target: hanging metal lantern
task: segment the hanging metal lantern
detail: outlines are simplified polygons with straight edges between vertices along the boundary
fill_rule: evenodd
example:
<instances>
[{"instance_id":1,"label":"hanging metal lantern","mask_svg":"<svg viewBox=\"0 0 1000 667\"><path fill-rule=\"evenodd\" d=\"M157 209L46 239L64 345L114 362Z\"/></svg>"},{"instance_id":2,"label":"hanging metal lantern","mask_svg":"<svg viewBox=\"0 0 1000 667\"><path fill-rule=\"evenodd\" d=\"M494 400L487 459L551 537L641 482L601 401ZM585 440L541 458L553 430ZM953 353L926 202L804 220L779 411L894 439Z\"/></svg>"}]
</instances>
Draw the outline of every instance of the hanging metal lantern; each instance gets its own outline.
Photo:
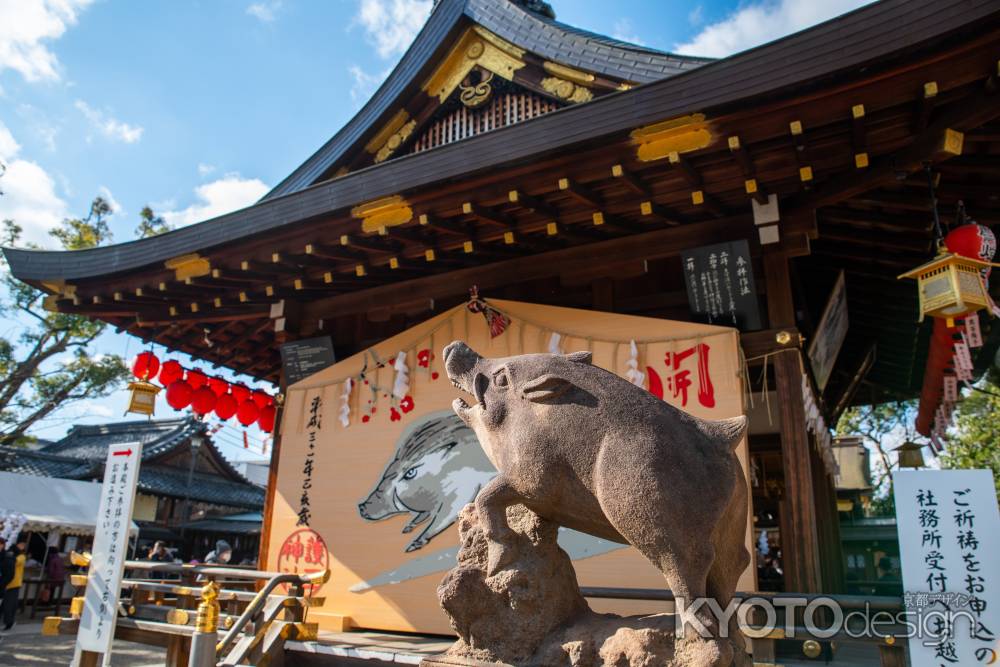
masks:
<instances>
[{"instance_id":1,"label":"hanging metal lantern","mask_svg":"<svg viewBox=\"0 0 1000 667\"><path fill-rule=\"evenodd\" d=\"M126 413L131 413L140 414L151 416L155 413L155 399L161 388L154 384L143 380L131 382L127 387L131 393L129 404Z\"/></svg>"},{"instance_id":2,"label":"hanging metal lantern","mask_svg":"<svg viewBox=\"0 0 1000 667\"><path fill-rule=\"evenodd\" d=\"M949 327L954 326L954 319L990 307L991 302L983 276L982 270L1000 265L949 253L943 253L931 261L899 276L898 279L911 278L917 279L921 322L927 315L945 319Z\"/></svg>"},{"instance_id":3,"label":"hanging metal lantern","mask_svg":"<svg viewBox=\"0 0 1000 667\"><path fill-rule=\"evenodd\" d=\"M925 465L922 453L923 446L914 442L908 441L893 450L897 453L898 459L898 464L900 468L923 468Z\"/></svg>"}]
</instances>

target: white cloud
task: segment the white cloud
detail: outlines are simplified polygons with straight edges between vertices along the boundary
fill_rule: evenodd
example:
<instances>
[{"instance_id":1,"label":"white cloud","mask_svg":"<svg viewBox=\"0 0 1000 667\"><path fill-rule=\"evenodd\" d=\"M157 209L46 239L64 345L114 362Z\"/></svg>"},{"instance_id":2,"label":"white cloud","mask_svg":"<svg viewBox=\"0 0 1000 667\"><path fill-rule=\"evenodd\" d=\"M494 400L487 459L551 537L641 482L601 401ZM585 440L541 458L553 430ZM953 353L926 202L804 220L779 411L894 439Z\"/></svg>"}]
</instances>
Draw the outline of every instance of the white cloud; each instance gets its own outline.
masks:
<instances>
[{"instance_id":1,"label":"white cloud","mask_svg":"<svg viewBox=\"0 0 1000 667\"><path fill-rule=\"evenodd\" d=\"M693 26L700 26L704 21L704 5L698 4L688 13L688 22Z\"/></svg>"},{"instance_id":2,"label":"white cloud","mask_svg":"<svg viewBox=\"0 0 1000 667\"><path fill-rule=\"evenodd\" d=\"M367 39L375 48L380 58L387 59L403 54L423 25L430 13L432 6L431 0L361 0L354 20L361 25L365 31Z\"/></svg>"},{"instance_id":3,"label":"white cloud","mask_svg":"<svg viewBox=\"0 0 1000 667\"><path fill-rule=\"evenodd\" d=\"M370 74L358 65L351 65L348 70L353 79L353 83L351 87L350 94L352 100L357 106L367 101L381 84L388 76L392 69L391 67L378 74Z\"/></svg>"},{"instance_id":4,"label":"white cloud","mask_svg":"<svg viewBox=\"0 0 1000 667\"><path fill-rule=\"evenodd\" d=\"M869 3L872 0L825 0L821 3L814 0L775 0L744 5L721 21L707 26L689 42L676 45L673 50L678 53L710 57L724 57L776 39L840 15Z\"/></svg>"},{"instance_id":5,"label":"white cloud","mask_svg":"<svg viewBox=\"0 0 1000 667\"><path fill-rule=\"evenodd\" d=\"M60 38L69 26L75 25L80 11L90 4L91 0L0 0L0 72L7 68L17 71L28 81L55 81L60 79L58 58L49 49L47 42Z\"/></svg>"},{"instance_id":6,"label":"white cloud","mask_svg":"<svg viewBox=\"0 0 1000 667\"><path fill-rule=\"evenodd\" d=\"M36 163L19 158L20 147L7 127L0 121L0 158L7 167L0 178L0 220L12 219L23 228L22 242L29 242L41 245L51 244L52 240L48 233L66 217L67 205L56 193L54 181L48 173Z\"/></svg>"},{"instance_id":7,"label":"white cloud","mask_svg":"<svg viewBox=\"0 0 1000 667\"><path fill-rule=\"evenodd\" d=\"M15 139L7 127L0 121L0 162L7 163L13 160L20 151L20 146Z\"/></svg>"},{"instance_id":8,"label":"white cloud","mask_svg":"<svg viewBox=\"0 0 1000 667\"><path fill-rule=\"evenodd\" d=\"M628 18L621 18L615 21L611 35L615 39L639 45L645 45L645 42L637 35L631 22Z\"/></svg>"},{"instance_id":9,"label":"white cloud","mask_svg":"<svg viewBox=\"0 0 1000 667\"><path fill-rule=\"evenodd\" d=\"M229 212L243 208L254 203L271 189L259 179L246 179L237 174L228 174L223 177L195 188L196 202L181 210L166 210L162 215L169 224L178 227L210 219Z\"/></svg>"},{"instance_id":10,"label":"white cloud","mask_svg":"<svg viewBox=\"0 0 1000 667\"><path fill-rule=\"evenodd\" d=\"M197 168L198 174L203 177L215 171L216 167L213 165L205 163L198 163Z\"/></svg>"},{"instance_id":11,"label":"white cloud","mask_svg":"<svg viewBox=\"0 0 1000 667\"><path fill-rule=\"evenodd\" d=\"M99 195L107 202L111 210L111 215L121 214L123 210L121 204L116 200L108 187L101 185L98 190Z\"/></svg>"},{"instance_id":12,"label":"white cloud","mask_svg":"<svg viewBox=\"0 0 1000 667\"><path fill-rule=\"evenodd\" d=\"M144 127L131 125L121 121L109 115L105 112L91 107L85 102L77 99L74 105L87 119L93 126L105 136L113 140L130 144L138 142L141 138L144 131Z\"/></svg>"},{"instance_id":13,"label":"white cloud","mask_svg":"<svg viewBox=\"0 0 1000 667\"><path fill-rule=\"evenodd\" d=\"M283 4L282 0L264 0L262 1L253 3L248 6L246 10L247 14L256 18L262 22L267 23L273 22L276 18L278 12Z\"/></svg>"}]
</instances>

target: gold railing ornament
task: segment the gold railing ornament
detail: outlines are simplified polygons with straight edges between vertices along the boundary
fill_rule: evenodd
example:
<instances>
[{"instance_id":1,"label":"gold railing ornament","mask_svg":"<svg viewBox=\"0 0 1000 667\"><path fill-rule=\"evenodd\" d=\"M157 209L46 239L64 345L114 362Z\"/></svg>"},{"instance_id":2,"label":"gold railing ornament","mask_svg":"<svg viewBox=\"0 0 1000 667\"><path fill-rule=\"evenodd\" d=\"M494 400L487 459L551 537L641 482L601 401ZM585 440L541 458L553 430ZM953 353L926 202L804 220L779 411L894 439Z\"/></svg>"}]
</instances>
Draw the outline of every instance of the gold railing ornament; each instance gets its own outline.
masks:
<instances>
[{"instance_id":1,"label":"gold railing ornament","mask_svg":"<svg viewBox=\"0 0 1000 667\"><path fill-rule=\"evenodd\" d=\"M196 628L197 632L214 633L217 631L220 612L220 606L218 602L219 592L219 586L213 581L209 581L201 590L201 601L197 609Z\"/></svg>"},{"instance_id":2,"label":"gold railing ornament","mask_svg":"<svg viewBox=\"0 0 1000 667\"><path fill-rule=\"evenodd\" d=\"M921 322L926 315L945 319L949 327L954 326L954 319L985 309L989 311L992 302L989 296L983 270L1000 265L946 252L942 252L931 261L899 276L898 279L913 278L918 281L918 291Z\"/></svg>"}]
</instances>

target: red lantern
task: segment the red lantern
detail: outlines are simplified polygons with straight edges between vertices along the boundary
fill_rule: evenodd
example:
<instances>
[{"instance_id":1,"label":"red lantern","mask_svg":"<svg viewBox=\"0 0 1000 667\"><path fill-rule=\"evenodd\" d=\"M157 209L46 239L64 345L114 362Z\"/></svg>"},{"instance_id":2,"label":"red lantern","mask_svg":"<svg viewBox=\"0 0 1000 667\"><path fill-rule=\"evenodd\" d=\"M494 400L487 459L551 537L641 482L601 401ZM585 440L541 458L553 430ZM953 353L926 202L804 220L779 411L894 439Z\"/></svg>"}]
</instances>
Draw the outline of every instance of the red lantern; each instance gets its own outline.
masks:
<instances>
[{"instance_id":1,"label":"red lantern","mask_svg":"<svg viewBox=\"0 0 1000 667\"><path fill-rule=\"evenodd\" d=\"M206 384L207 378L204 373L193 369L187 371L186 380L191 387L196 390L200 388Z\"/></svg>"},{"instance_id":2,"label":"red lantern","mask_svg":"<svg viewBox=\"0 0 1000 667\"><path fill-rule=\"evenodd\" d=\"M207 386L202 386L194 391L191 401L191 405L192 409L197 415L202 416L212 411L215 407L217 400L216 394Z\"/></svg>"},{"instance_id":3,"label":"red lantern","mask_svg":"<svg viewBox=\"0 0 1000 667\"><path fill-rule=\"evenodd\" d=\"M257 406L259 410L262 410L273 403L273 398L265 392L257 390L252 393L251 397L253 401Z\"/></svg>"},{"instance_id":4,"label":"red lantern","mask_svg":"<svg viewBox=\"0 0 1000 667\"><path fill-rule=\"evenodd\" d=\"M992 261L997 247L996 238L990 228L974 223L959 225L948 233L944 240L946 246L949 251L958 255L987 262Z\"/></svg>"},{"instance_id":5,"label":"red lantern","mask_svg":"<svg viewBox=\"0 0 1000 667\"><path fill-rule=\"evenodd\" d=\"M162 386L167 386L183 378L184 371L180 363L175 360L166 360L162 365L159 374L159 381Z\"/></svg>"},{"instance_id":6,"label":"red lantern","mask_svg":"<svg viewBox=\"0 0 1000 667\"><path fill-rule=\"evenodd\" d=\"M274 426L276 411L275 407L271 405L267 405L260 410L260 415L258 421L258 425L261 430L267 433L272 432Z\"/></svg>"},{"instance_id":7,"label":"red lantern","mask_svg":"<svg viewBox=\"0 0 1000 667\"><path fill-rule=\"evenodd\" d=\"M166 398L168 405L177 410L185 409L191 403L193 391L190 385L181 379L172 383L167 387Z\"/></svg>"},{"instance_id":8,"label":"red lantern","mask_svg":"<svg viewBox=\"0 0 1000 667\"><path fill-rule=\"evenodd\" d=\"M157 357L150 351L139 353L134 359L131 367L134 375L141 380L148 380L156 376L160 367L160 363Z\"/></svg>"},{"instance_id":9,"label":"red lantern","mask_svg":"<svg viewBox=\"0 0 1000 667\"><path fill-rule=\"evenodd\" d=\"M208 386L217 396L221 396L229 392L229 383L221 378L212 377L208 379Z\"/></svg>"},{"instance_id":10,"label":"red lantern","mask_svg":"<svg viewBox=\"0 0 1000 667\"><path fill-rule=\"evenodd\" d=\"M248 399L239 403L236 414L237 420L244 426L248 426L258 420L260 410L253 401Z\"/></svg>"},{"instance_id":11,"label":"red lantern","mask_svg":"<svg viewBox=\"0 0 1000 667\"><path fill-rule=\"evenodd\" d=\"M233 384L231 387L231 391L238 404L240 404L250 398L250 390L245 386L238 384Z\"/></svg>"},{"instance_id":12,"label":"red lantern","mask_svg":"<svg viewBox=\"0 0 1000 667\"><path fill-rule=\"evenodd\" d=\"M215 407L215 412L218 417L223 420L228 420L237 412L238 404L232 394L227 393L218 396Z\"/></svg>"}]
</instances>

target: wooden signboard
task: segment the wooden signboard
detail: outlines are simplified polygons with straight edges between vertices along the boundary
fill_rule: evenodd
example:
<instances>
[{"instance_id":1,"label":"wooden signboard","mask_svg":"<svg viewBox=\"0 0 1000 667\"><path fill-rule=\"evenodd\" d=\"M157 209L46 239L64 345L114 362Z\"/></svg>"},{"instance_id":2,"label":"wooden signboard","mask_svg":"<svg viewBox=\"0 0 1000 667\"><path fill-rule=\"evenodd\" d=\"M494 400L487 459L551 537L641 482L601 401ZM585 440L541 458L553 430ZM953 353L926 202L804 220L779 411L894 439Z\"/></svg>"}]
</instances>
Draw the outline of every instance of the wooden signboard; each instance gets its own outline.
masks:
<instances>
[{"instance_id":1,"label":"wooden signboard","mask_svg":"<svg viewBox=\"0 0 1000 667\"><path fill-rule=\"evenodd\" d=\"M110 446L106 461L91 561L88 574L83 608L76 640L76 653L73 664L80 664L85 652L104 654L110 653L118 616L118 603L124 566L128 553L128 541L142 450L142 446L138 441Z\"/></svg>"},{"instance_id":2,"label":"wooden signboard","mask_svg":"<svg viewBox=\"0 0 1000 667\"><path fill-rule=\"evenodd\" d=\"M835 283L833 290L825 307L814 337L808 349L808 356L818 388L822 392L828 381L841 347L846 337L849 322L848 315L844 272L841 271Z\"/></svg>"},{"instance_id":3,"label":"wooden signboard","mask_svg":"<svg viewBox=\"0 0 1000 667\"><path fill-rule=\"evenodd\" d=\"M280 348L284 375L287 384L294 384L334 364L335 358L331 340L329 336L299 340L283 344Z\"/></svg>"},{"instance_id":4,"label":"wooden signboard","mask_svg":"<svg viewBox=\"0 0 1000 667\"><path fill-rule=\"evenodd\" d=\"M315 593L326 601L309 615L326 629L336 629L348 622L363 628L450 634L448 621L438 604L435 591L445 572L454 566L458 543L456 515L495 473L473 434L452 412L451 403L459 394L445 376L440 350L452 340L461 339L487 358L546 351L557 345L562 353L590 349L595 364L623 375L635 364L649 390L695 415L721 419L743 414L737 330L729 328L503 301L490 301L511 323L494 338L483 315L459 306L322 371L288 389L281 429L282 445L270 525L267 569L304 572L331 568L331 578ZM563 529L559 543L574 559L580 585L666 588L662 575L633 548ZM641 613L665 611L664 604L593 600L591 605L600 612ZM742 591L755 589L752 565L739 583ZM745 442L737 450L746 469ZM746 544L752 554L749 524Z\"/></svg>"},{"instance_id":5,"label":"wooden signboard","mask_svg":"<svg viewBox=\"0 0 1000 667\"><path fill-rule=\"evenodd\" d=\"M746 239L704 246L682 252L681 259L691 312L707 323L736 327L743 331L757 330L762 327L756 290L754 282L749 246Z\"/></svg>"}]
</instances>

